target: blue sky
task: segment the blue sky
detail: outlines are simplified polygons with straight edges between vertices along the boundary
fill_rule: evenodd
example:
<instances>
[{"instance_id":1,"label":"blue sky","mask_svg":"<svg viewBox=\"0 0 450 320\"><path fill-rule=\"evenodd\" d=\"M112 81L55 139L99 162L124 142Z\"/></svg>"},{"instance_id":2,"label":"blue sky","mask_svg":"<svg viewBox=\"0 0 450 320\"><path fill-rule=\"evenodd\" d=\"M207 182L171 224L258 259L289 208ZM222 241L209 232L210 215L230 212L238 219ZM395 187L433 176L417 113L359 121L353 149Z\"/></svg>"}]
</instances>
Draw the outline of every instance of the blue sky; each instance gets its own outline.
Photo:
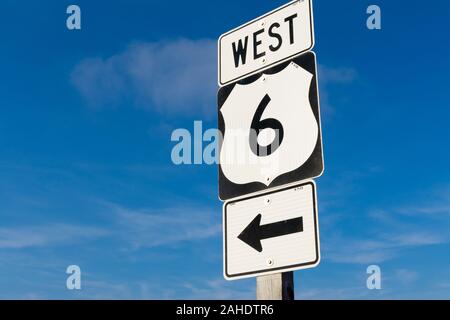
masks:
<instances>
[{"instance_id":1,"label":"blue sky","mask_svg":"<svg viewBox=\"0 0 450 320\"><path fill-rule=\"evenodd\" d=\"M7 0L0 4L0 268L0 298L86 298L163 299L255 298L255 279L226 282L222 276L221 204L217 197L217 166L193 165L174 166L171 161L171 132L177 128L193 129L193 120L202 120L204 129L216 127L216 40L219 35L284 3L280 1L146 1L142 0L76 1L82 11L82 31L68 31L65 25L67 1L26 2ZM448 41L450 4L445 1L328 1L314 1L316 48L318 61L325 162L325 174L317 180L322 261L317 268L295 273L297 299L450 298L450 173L446 166L450 161L449 97L450 45ZM65 286L67 265L78 264L82 271L82 291L68 291ZM366 9L369 4L378 4L382 11L382 30L372 31L366 28ZM382 291L366 289L366 268L373 263L382 267Z\"/></svg>"}]
</instances>

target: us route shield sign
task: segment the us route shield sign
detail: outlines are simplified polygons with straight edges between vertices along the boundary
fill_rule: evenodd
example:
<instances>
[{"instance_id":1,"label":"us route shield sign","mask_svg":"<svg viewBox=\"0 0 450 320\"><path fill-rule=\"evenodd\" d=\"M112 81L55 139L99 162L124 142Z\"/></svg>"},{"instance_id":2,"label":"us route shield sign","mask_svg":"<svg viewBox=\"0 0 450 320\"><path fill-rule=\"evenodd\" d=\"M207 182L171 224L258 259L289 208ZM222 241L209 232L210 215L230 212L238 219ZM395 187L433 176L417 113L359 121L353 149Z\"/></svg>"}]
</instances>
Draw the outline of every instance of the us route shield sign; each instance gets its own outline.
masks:
<instances>
[{"instance_id":1,"label":"us route shield sign","mask_svg":"<svg viewBox=\"0 0 450 320\"><path fill-rule=\"evenodd\" d=\"M222 201L279 186L319 176L323 173L323 161L319 101L317 83L316 58L314 52L308 52L302 55L240 81L221 88L218 93L218 127L222 135L220 146L219 181L219 196Z\"/></svg>"},{"instance_id":2,"label":"us route shield sign","mask_svg":"<svg viewBox=\"0 0 450 320\"><path fill-rule=\"evenodd\" d=\"M240 200L225 202L223 209L224 243L224 277L229 280L314 267L319 263L320 258L316 193L316 187L312 180L299 185L275 191L268 192L261 195L248 197Z\"/></svg>"}]
</instances>

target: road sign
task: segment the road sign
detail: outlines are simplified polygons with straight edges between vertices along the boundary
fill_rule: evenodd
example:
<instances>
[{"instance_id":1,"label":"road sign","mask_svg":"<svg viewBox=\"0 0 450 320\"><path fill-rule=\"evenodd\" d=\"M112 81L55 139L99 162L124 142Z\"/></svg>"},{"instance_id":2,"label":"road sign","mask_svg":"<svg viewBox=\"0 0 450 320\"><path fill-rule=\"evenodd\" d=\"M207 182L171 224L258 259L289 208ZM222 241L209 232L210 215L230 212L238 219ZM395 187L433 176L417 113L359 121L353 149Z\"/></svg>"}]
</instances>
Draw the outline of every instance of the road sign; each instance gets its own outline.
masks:
<instances>
[{"instance_id":1,"label":"road sign","mask_svg":"<svg viewBox=\"0 0 450 320\"><path fill-rule=\"evenodd\" d=\"M219 85L225 85L242 78L261 71L309 50L313 47L314 43L313 21L311 0L295 0L277 9L246 24L224 34L219 39L218 45L219 65Z\"/></svg>"},{"instance_id":2,"label":"road sign","mask_svg":"<svg viewBox=\"0 0 450 320\"><path fill-rule=\"evenodd\" d=\"M246 198L239 200L226 202L223 207L224 243L224 275L226 279L231 280L242 278L315 267L320 261L316 190L314 181L309 181L299 185Z\"/></svg>"},{"instance_id":3,"label":"road sign","mask_svg":"<svg viewBox=\"0 0 450 320\"><path fill-rule=\"evenodd\" d=\"M319 104L317 84L315 53L309 52L240 81L221 88L218 93L219 121L218 126L223 138L220 145L219 182L219 199L226 200L271 188L319 176L323 171L323 162Z\"/></svg>"}]
</instances>

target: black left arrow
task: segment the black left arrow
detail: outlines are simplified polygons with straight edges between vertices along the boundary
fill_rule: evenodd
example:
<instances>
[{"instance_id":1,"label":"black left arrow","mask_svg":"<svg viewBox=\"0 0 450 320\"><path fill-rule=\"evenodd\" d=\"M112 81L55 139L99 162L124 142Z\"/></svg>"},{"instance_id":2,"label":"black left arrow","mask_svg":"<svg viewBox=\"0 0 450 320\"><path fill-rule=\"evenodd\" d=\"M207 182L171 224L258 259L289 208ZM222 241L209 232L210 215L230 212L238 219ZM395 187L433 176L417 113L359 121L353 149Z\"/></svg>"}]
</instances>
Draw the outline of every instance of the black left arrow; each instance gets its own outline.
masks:
<instances>
[{"instance_id":1,"label":"black left arrow","mask_svg":"<svg viewBox=\"0 0 450 320\"><path fill-rule=\"evenodd\" d=\"M259 252L262 252L261 240L266 239L282 236L299 232L303 232L303 221L302 217L300 217L282 221L264 225L261 225L261 214L258 214L243 231L239 234L238 238Z\"/></svg>"}]
</instances>

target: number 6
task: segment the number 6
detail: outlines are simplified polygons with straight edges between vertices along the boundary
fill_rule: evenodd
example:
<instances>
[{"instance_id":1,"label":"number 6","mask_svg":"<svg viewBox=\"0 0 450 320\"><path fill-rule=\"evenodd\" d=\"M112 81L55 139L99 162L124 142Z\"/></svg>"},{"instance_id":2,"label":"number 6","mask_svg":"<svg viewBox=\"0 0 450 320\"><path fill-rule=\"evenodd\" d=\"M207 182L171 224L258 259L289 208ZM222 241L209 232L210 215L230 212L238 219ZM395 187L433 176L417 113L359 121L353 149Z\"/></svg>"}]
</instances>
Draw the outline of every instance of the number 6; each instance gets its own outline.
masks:
<instances>
[{"instance_id":1,"label":"number 6","mask_svg":"<svg viewBox=\"0 0 450 320\"><path fill-rule=\"evenodd\" d=\"M270 96L266 94L261 101L252 120L249 139L251 149L254 154L258 156L267 156L276 151L280 145L282 141L284 136L284 132L283 128L281 124L278 120L271 118L260 120L263 113L267 106L271 100ZM261 131L269 128L275 130L275 137L273 141L270 145L264 146L259 145L258 140L258 136Z\"/></svg>"}]
</instances>

